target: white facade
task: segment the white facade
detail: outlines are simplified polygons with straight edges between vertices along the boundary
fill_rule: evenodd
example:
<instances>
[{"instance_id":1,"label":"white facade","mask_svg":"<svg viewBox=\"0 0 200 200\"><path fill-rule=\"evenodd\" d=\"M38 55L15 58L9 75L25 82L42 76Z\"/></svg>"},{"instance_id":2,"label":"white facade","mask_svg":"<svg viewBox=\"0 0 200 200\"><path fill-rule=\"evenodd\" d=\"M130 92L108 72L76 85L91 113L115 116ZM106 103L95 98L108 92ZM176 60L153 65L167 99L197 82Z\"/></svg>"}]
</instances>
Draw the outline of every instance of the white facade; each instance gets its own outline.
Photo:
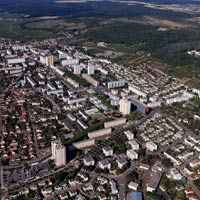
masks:
<instances>
[{"instance_id":1,"label":"white facade","mask_svg":"<svg viewBox=\"0 0 200 200\"><path fill-rule=\"evenodd\" d=\"M80 86L79 83L78 83L72 79L71 78L67 78L67 80L70 84L76 88L78 88Z\"/></svg>"},{"instance_id":2,"label":"white facade","mask_svg":"<svg viewBox=\"0 0 200 200\"><path fill-rule=\"evenodd\" d=\"M112 129L110 128L106 128L108 129L102 129L90 132L88 132L88 136L90 139L104 136L109 135L112 133Z\"/></svg>"},{"instance_id":3,"label":"white facade","mask_svg":"<svg viewBox=\"0 0 200 200\"><path fill-rule=\"evenodd\" d=\"M166 100L166 103L170 105L174 103L179 102L187 101L192 98L193 98L193 94L187 92L183 92L185 93L178 95L180 96L169 98Z\"/></svg>"},{"instance_id":4,"label":"white facade","mask_svg":"<svg viewBox=\"0 0 200 200\"><path fill-rule=\"evenodd\" d=\"M104 127L106 128L110 128L122 125L126 123L126 118L121 118L107 122L104 123Z\"/></svg>"},{"instance_id":5,"label":"white facade","mask_svg":"<svg viewBox=\"0 0 200 200\"><path fill-rule=\"evenodd\" d=\"M128 187L129 189L137 191L139 184L134 182L130 182L128 185Z\"/></svg>"},{"instance_id":6,"label":"white facade","mask_svg":"<svg viewBox=\"0 0 200 200\"><path fill-rule=\"evenodd\" d=\"M112 81L107 83L107 85L109 89L114 88L123 87L125 85L125 81L123 80L120 80L116 81Z\"/></svg>"},{"instance_id":7,"label":"white facade","mask_svg":"<svg viewBox=\"0 0 200 200\"><path fill-rule=\"evenodd\" d=\"M47 56L40 56L40 62L45 65L49 67L52 66L54 66L54 57L51 55Z\"/></svg>"},{"instance_id":8,"label":"white facade","mask_svg":"<svg viewBox=\"0 0 200 200\"><path fill-rule=\"evenodd\" d=\"M129 151L128 149L126 153L128 158L132 160L138 159L138 153L133 150L134 149L129 149Z\"/></svg>"},{"instance_id":9,"label":"white facade","mask_svg":"<svg viewBox=\"0 0 200 200\"><path fill-rule=\"evenodd\" d=\"M113 154L113 149L110 147L104 147L103 150L103 152L106 157L114 155Z\"/></svg>"},{"instance_id":10,"label":"white facade","mask_svg":"<svg viewBox=\"0 0 200 200\"><path fill-rule=\"evenodd\" d=\"M121 99L119 103L120 105L119 111L124 115L127 115L131 113L131 101L127 100L129 99L124 98L122 99Z\"/></svg>"},{"instance_id":11,"label":"white facade","mask_svg":"<svg viewBox=\"0 0 200 200\"><path fill-rule=\"evenodd\" d=\"M89 75L93 75L95 72L95 66L92 64L88 64L87 70Z\"/></svg>"},{"instance_id":12,"label":"white facade","mask_svg":"<svg viewBox=\"0 0 200 200\"><path fill-rule=\"evenodd\" d=\"M159 107L161 106L161 102L159 101L155 101L157 102L152 102L147 104L150 108L154 108Z\"/></svg>"},{"instance_id":13,"label":"white facade","mask_svg":"<svg viewBox=\"0 0 200 200\"><path fill-rule=\"evenodd\" d=\"M159 148L158 147L154 142L150 141L146 143L146 148L151 151L155 151Z\"/></svg>"},{"instance_id":14,"label":"white facade","mask_svg":"<svg viewBox=\"0 0 200 200\"><path fill-rule=\"evenodd\" d=\"M73 65L78 65L79 63L79 59L65 59L67 60L62 60L61 63L62 66Z\"/></svg>"},{"instance_id":15,"label":"white facade","mask_svg":"<svg viewBox=\"0 0 200 200\"><path fill-rule=\"evenodd\" d=\"M74 74L79 75L80 75L81 71L81 66L79 65L74 65Z\"/></svg>"},{"instance_id":16,"label":"white facade","mask_svg":"<svg viewBox=\"0 0 200 200\"><path fill-rule=\"evenodd\" d=\"M55 162L55 165L58 167L60 167L66 164L66 150L65 146L63 146L60 140L56 140L51 142L52 158Z\"/></svg>"},{"instance_id":17,"label":"white facade","mask_svg":"<svg viewBox=\"0 0 200 200\"><path fill-rule=\"evenodd\" d=\"M127 142L132 146L130 147L134 150L139 150L139 144L135 141L134 140Z\"/></svg>"},{"instance_id":18,"label":"white facade","mask_svg":"<svg viewBox=\"0 0 200 200\"><path fill-rule=\"evenodd\" d=\"M198 95L200 99L200 90L198 89L193 88L192 92Z\"/></svg>"},{"instance_id":19,"label":"white facade","mask_svg":"<svg viewBox=\"0 0 200 200\"><path fill-rule=\"evenodd\" d=\"M82 149L89 148L95 145L95 140L93 139L89 139L85 140L71 144L77 149Z\"/></svg>"},{"instance_id":20,"label":"white facade","mask_svg":"<svg viewBox=\"0 0 200 200\"><path fill-rule=\"evenodd\" d=\"M51 66L50 66L53 70L61 76L62 76L66 73L57 67Z\"/></svg>"},{"instance_id":21,"label":"white facade","mask_svg":"<svg viewBox=\"0 0 200 200\"><path fill-rule=\"evenodd\" d=\"M129 141L134 139L134 134L130 131L125 131L124 133Z\"/></svg>"},{"instance_id":22,"label":"white facade","mask_svg":"<svg viewBox=\"0 0 200 200\"><path fill-rule=\"evenodd\" d=\"M110 169L111 167L111 163L107 160L101 160L103 161L99 161L98 164L99 168L104 169L102 170L106 169Z\"/></svg>"},{"instance_id":23,"label":"white facade","mask_svg":"<svg viewBox=\"0 0 200 200\"><path fill-rule=\"evenodd\" d=\"M139 96L141 96L145 98L147 97L147 94L144 92L136 88L135 86L129 85L128 89L135 94Z\"/></svg>"},{"instance_id":24,"label":"white facade","mask_svg":"<svg viewBox=\"0 0 200 200\"><path fill-rule=\"evenodd\" d=\"M69 105L77 103L84 102L86 101L86 98L84 97L81 97L79 98L70 99L69 97L68 102Z\"/></svg>"},{"instance_id":25,"label":"white facade","mask_svg":"<svg viewBox=\"0 0 200 200\"><path fill-rule=\"evenodd\" d=\"M102 74L107 75L108 75L108 71L104 69L99 67L98 69Z\"/></svg>"},{"instance_id":26,"label":"white facade","mask_svg":"<svg viewBox=\"0 0 200 200\"><path fill-rule=\"evenodd\" d=\"M12 65L13 64L17 64L24 63L25 62L25 58L9 58L11 59L7 59L7 63Z\"/></svg>"},{"instance_id":27,"label":"white facade","mask_svg":"<svg viewBox=\"0 0 200 200\"><path fill-rule=\"evenodd\" d=\"M94 166L95 164L95 163L94 159L90 156L89 157L85 157L83 160L84 165L87 166Z\"/></svg>"}]
</instances>

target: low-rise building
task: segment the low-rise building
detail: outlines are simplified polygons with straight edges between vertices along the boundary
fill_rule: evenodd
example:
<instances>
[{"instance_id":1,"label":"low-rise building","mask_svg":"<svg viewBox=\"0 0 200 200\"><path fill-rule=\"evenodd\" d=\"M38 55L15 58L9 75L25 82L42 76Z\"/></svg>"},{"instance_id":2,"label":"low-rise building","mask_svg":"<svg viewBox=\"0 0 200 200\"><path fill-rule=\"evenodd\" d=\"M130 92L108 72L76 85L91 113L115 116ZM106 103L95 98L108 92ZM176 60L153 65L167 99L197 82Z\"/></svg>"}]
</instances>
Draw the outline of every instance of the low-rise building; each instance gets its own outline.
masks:
<instances>
[{"instance_id":1,"label":"low-rise building","mask_svg":"<svg viewBox=\"0 0 200 200\"><path fill-rule=\"evenodd\" d=\"M91 156L88 156L84 158L83 161L84 165L87 166L94 166L95 165L95 161L94 160Z\"/></svg>"},{"instance_id":2,"label":"low-rise building","mask_svg":"<svg viewBox=\"0 0 200 200\"><path fill-rule=\"evenodd\" d=\"M104 169L102 170L108 169L108 171L111 167L111 164L107 159L105 160L98 161L98 164L99 168Z\"/></svg>"},{"instance_id":3,"label":"low-rise building","mask_svg":"<svg viewBox=\"0 0 200 200\"><path fill-rule=\"evenodd\" d=\"M132 160L137 159L138 159L138 153L133 150L134 149L129 149L129 151L128 149L126 153L128 158Z\"/></svg>"},{"instance_id":4,"label":"low-rise building","mask_svg":"<svg viewBox=\"0 0 200 200\"><path fill-rule=\"evenodd\" d=\"M127 164L127 160L123 159L125 158L118 157L116 160L117 164L119 169L121 169Z\"/></svg>"},{"instance_id":5,"label":"low-rise building","mask_svg":"<svg viewBox=\"0 0 200 200\"><path fill-rule=\"evenodd\" d=\"M146 148L150 151L155 151L159 148L158 147L154 142L150 141L146 143Z\"/></svg>"},{"instance_id":6,"label":"low-rise building","mask_svg":"<svg viewBox=\"0 0 200 200\"><path fill-rule=\"evenodd\" d=\"M133 140L134 139L134 135L131 131L127 130L129 131L124 131L124 133L126 136L128 140Z\"/></svg>"},{"instance_id":7,"label":"low-rise building","mask_svg":"<svg viewBox=\"0 0 200 200\"><path fill-rule=\"evenodd\" d=\"M131 148L134 150L139 150L139 144L134 140L132 140L127 143L130 144Z\"/></svg>"},{"instance_id":8,"label":"low-rise building","mask_svg":"<svg viewBox=\"0 0 200 200\"><path fill-rule=\"evenodd\" d=\"M149 192L155 192L158 186L160 181L160 176L161 178L160 174L156 173L152 173L150 179L147 183L147 188L145 189Z\"/></svg>"},{"instance_id":9,"label":"low-rise building","mask_svg":"<svg viewBox=\"0 0 200 200\"><path fill-rule=\"evenodd\" d=\"M139 184L134 182L130 182L128 185L128 187L129 189L137 191L138 189Z\"/></svg>"},{"instance_id":10,"label":"low-rise building","mask_svg":"<svg viewBox=\"0 0 200 200\"><path fill-rule=\"evenodd\" d=\"M113 154L113 149L109 146L105 146L107 147L103 147L103 152L106 157L114 155Z\"/></svg>"}]
</instances>

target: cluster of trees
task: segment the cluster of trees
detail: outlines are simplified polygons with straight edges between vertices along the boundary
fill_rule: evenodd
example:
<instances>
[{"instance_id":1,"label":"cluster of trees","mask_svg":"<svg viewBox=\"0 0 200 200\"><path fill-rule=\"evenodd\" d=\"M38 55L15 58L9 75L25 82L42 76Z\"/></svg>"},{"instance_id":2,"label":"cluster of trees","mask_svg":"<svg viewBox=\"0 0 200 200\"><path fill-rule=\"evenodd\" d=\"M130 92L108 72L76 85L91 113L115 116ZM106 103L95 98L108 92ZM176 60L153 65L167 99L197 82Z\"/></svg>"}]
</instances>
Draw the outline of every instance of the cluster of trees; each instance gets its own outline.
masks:
<instances>
[{"instance_id":1,"label":"cluster of trees","mask_svg":"<svg viewBox=\"0 0 200 200\"><path fill-rule=\"evenodd\" d=\"M90 82L89 84L86 80L79 76L74 74L68 70L65 71L65 76L66 76L74 80L78 83L84 87L86 87L90 86Z\"/></svg>"},{"instance_id":2,"label":"cluster of trees","mask_svg":"<svg viewBox=\"0 0 200 200\"><path fill-rule=\"evenodd\" d=\"M88 128L78 133L72 138L69 139L65 141L62 142L67 145L67 144L71 144L75 142L79 141L85 138L86 137L87 137L88 132L94 131L99 129L103 128L104 124L104 122L110 121L111 119L109 118L107 118L101 121L99 121L95 124L94 124Z\"/></svg>"}]
</instances>

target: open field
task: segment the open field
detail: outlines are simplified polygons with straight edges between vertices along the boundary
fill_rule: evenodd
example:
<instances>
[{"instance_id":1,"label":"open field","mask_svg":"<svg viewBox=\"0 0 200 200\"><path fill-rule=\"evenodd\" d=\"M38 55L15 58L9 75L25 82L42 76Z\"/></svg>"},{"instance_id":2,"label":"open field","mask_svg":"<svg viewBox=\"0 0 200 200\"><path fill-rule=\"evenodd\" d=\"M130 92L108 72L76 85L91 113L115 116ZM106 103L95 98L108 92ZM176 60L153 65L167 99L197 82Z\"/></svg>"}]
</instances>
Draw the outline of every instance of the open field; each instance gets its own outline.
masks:
<instances>
[{"instance_id":1,"label":"open field","mask_svg":"<svg viewBox=\"0 0 200 200\"><path fill-rule=\"evenodd\" d=\"M157 26L162 26L160 27L164 26L165 27L174 29L175 28L191 28L192 26L191 24L182 22L178 22L170 20L164 19L159 19L154 17L148 16L144 16L144 17L140 19L137 21L136 22L145 24L149 24Z\"/></svg>"},{"instance_id":2,"label":"open field","mask_svg":"<svg viewBox=\"0 0 200 200\"><path fill-rule=\"evenodd\" d=\"M68 30L81 29L85 28L85 24L80 22L79 24L78 22L76 23L70 22L63 19L48 19L46 20L38 20L25 23L24 26L25 29L40 30L50 30L54 31L59 30Z\"/></svg>"},{"instance_id":3,"label":"open field","mask_svg":"<svg viewBox=\"0 0 200 200\"><path fill-rule=\"evenodd\" d=\"M0 21L0 37L11 38L11 39L20 40L24 40L39 39L44 39L49 38L54 36L55 35L51 32L50 32L43 30L26 30L20 26L22 22L23 24L24 20L17 19L19 20L14 19L12 20L7 20L3 19L1 20Z\"/></svg>"},{"instance_id":4,"label":"open field","mask_svg":"<svg viewBox=\"0 0 200 200\"><path fill-rule=\"evenodd\" d=\"M193 87L199 89L200 89L200 79L194 78L190 78L192 79L187 79L189 80L185 81L185 84L190 85L188 86Z\"/></svg>"}]
</instances>

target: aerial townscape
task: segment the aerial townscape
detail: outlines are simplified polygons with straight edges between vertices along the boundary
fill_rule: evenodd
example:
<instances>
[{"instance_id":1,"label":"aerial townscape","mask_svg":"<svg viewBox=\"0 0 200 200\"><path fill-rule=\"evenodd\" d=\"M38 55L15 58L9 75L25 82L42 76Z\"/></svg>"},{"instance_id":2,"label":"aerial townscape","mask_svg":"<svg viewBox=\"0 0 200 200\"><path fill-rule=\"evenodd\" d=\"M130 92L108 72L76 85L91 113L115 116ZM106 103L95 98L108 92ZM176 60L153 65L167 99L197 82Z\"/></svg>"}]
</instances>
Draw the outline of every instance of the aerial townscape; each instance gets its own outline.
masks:
<instances>
[{"instance_id":1,"label":"aerial townscape","mask_svg":"<svg viewBox=\"0 0 200 200\"><path fill-rule=\"evenodd\" d=\"M150 2L146 1L111 1L89 2L80 0L68 2L59 0L53 3L43 0L35 6L33 1L16 0L16 8L9 5L4 0L0 4L0 143L0 199L5 200L159 200L200 200L200 42L200 31L198 27L200 22L200 3L175 0L176 4L168 0ZM107 16L102 9L107 5L111 13ZM67 19L64 13L65 8L69 11ZM59 12L61 16L53 16ZM47 5L48 11L42 6ZM44 15L39 14L43 9ZM130 12L136 13L133 17Z\"/></svg>"}]
</instances>

